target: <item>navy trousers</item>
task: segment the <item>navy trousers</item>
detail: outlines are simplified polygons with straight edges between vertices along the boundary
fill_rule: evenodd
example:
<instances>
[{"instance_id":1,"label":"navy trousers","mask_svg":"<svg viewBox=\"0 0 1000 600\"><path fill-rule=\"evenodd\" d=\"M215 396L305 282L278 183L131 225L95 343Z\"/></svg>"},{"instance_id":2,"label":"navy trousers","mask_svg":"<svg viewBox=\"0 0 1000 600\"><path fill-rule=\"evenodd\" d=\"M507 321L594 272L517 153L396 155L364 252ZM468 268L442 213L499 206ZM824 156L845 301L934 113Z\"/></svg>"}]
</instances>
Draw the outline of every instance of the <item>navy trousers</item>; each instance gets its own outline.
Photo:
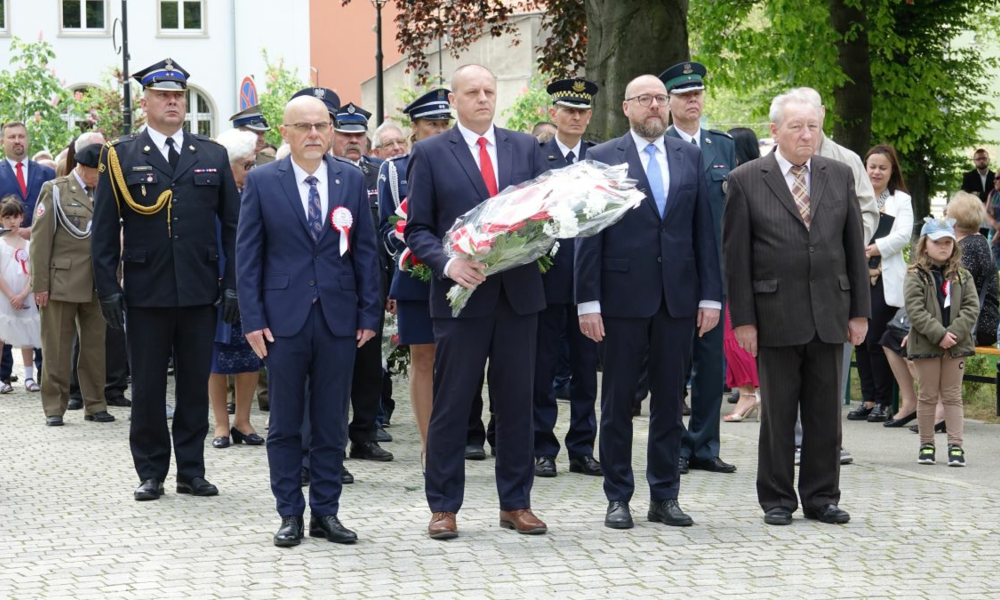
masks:
<instances>
[{"instance_id":1,"label":"navy trousers","mask_svg":"<svg viewBox=\"0 0 1000 600\"><path fill-rule=\"evenodd\" d=\"M4 344L0 353L0 381L9 382L12 374L13 364L12 345ZM41 348L36 348L34 352L35 378L36 382L40 381L41 371L42 353Z\"/></svg>"},{"instance_id":2,"label":"navy trousers","mask_svg":"<svg viewBox=\"0 0 1000 600\"><path fill-rule=\"evenodd\" d=\"M647 451L647 477L652 501L659 501L677 498L679 487L678 459L683 431L682 418L683 385L695 322L694 317L673 318L668 313L664 302L651 318L623 318L603 317L606 335L602 348L603 366L600 437L600 460L604 474L604 490L609 501L630 501L635 487L631 465L633 432L631 412L644 355L649 352L650 415Z\"/></svg>"},{"instance_id":3,"label":"navy trousers","mask_svg":"<svg viewBox=\"0 0 1000 600\"><path fill-rule=\"evenodd\" d=\"M575 305L552 304L539 314L538 327L537 358L533 398L534 408L534 454L536 458L544 456L553 457L558 455L560 444L554 433L558 410L553 384L558 369L564 338L569 350L569 361L572 374L570 381L570 427L565 440L568 455L573 458L593 455L597 429L595 411L597 388L597 343L587 338L580 331Z\"/></svg>"},{"instance_id":4,"label":"navy trousers","mask_svg":"<svg viewBox=\"0 0 1000 600\"><path fill-rule=\"evenodd\" d=\"M723 346L724 330L724 312L718 325L702 337L694 335L691 362L691 414L687 428L682 439L681 453L685 458L704 461L720 456L720 415L724 383L724 367ZM684 396L684 383L681 381L681 395Z\"/></svg>"},{"instance_id":5,"label":"navy trousers","mask_svg":"<svg viewBox=\"0 0 1000 600\"><path fill-rule=\"evenodd\" d=\"M302 330L295 335L286 337L275 336L275 342L268 345L267 365L270 406L270 426L268 431L267 448L271 487L278 514L283 517L304 515L305 503L300 484L300 473L303 463L303 453L301 427L306 414L310 420L309 469L310 476L309 505L312 514L318 516L338 514L341 489L341 473L347 436L347 419L357 341L352 337L337 337L330 331L318 304L314 304Z\"/></svg>"},{"instance_id":6,"label":"navy trousers","mask_svg":"<svg viewBox=\"0 0 1000 600\"><path fill-rule=\"evenodd\" d=\"M490 364L488 379L496 420L496 478L501 511L530 508L530 494L534 473L531 397L536 354L537 314L516 315L502 290L494 314L484 318L434 319L435 352L434 397L427 443L425 490L431 512L458 512L463 503L465 478L464 456L470 411L488 359Z\"/></svg>"}]
</instances>

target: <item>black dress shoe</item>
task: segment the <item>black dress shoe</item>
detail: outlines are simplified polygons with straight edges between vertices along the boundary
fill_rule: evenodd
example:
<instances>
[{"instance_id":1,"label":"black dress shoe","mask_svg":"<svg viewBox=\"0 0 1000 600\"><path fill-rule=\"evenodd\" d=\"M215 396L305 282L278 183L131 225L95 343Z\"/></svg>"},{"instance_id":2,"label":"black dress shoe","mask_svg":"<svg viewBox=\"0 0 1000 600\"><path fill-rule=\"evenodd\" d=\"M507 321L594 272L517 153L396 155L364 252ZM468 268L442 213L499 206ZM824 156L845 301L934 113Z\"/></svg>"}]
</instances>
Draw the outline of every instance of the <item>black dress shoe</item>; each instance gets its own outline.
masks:
<instances>
[{"instance_id":1,"label":"black dress shoe","mask_svg":"<svg viewBox=\"0 0 1000 600\"><path fill-rule=\"evenodd\" d=\"M847 420L867 420L868 417L874 409L874 406L870 408L866 407L866 406L863 402L859 407L849 412L847 416Z\"/></svg>"},{"instance_id":2,"label":"black dress shoe","mask_svg":"<svg viewBox=\"0 0 1000 600\"><path fill-rule=\"evenodd\" d=\"M108 406L125 407L129 407L132 405L131 400L124 396L118 396L120 397L109 398L105 399Z\"/></svg>"},{"instance_id":3,"label":"black dress shoe","mask_svg":"<svg viewBox=\"0 0 1000 600\"><path fill-rule=\"evenodd\" d=\"M683 475L689 473L689 460L681 455L678 459L678 466L679 474Z\"/></svg>"},{"instance_id":4,"label":"black dress shoe","mask_svg":"<svg viewBox=\"0 0 1000 600\"><path fill-rule=\"evenodd\" d=\"M230 431L232 438L233 444L244 444L253 446L265 444L265 440L255 432L248 434L244 434L234 427Z\"/></svg>"},{"instance_id":5,"label":"black dress shoe","mask_svg":"<svg viewBox=\"0 0 1000 600\"><path fill-rule=\"evenodd\" d=\"M579 473L592 476L602 476L603 474L600 463L591 455L586 455L579 457L574 457L569 459L569 470L573 473Z\"/></svg>"},{"instance_id":6,"label":"black dress shoe","mask_svg":"<svg viewBox=\"0 0 1000 600\"><path fill-rule=\"evenodd\" d=\"M465 460L485 460L486 456L484 448L480 445L471 444L465 446Z\"/></svg>"},{"instance_id":7,"label":"black dress shoe","mask_svg":"<svg viewBox=\"0 0 1000 600\"><path fill-rule=\"evenodd\" d=\"M309 471L306 467L302 467L300 474L300 483L301 487L305 487L310 485L310 475Z\"/></svg>"},{"instance_id":8,"label":"black dress shoe","mask_svg":"<svg viewBox=\"0 0 1000 600\"><path fill-rule=\"evenodd\" d=\"M916 411L899 419L891 418L884 422L882 426L892 428L897 428L904 427L916 418Z\"/></svg>"},{"instance_id":9,"label":"black dress shoe","mask_svg":"<svg viewBox=\"0 0 1000 600\"><path fill-rule=\"evenodd\" d=\"M358 459L385 462L392 461L394 457L392 453L385 450L380 447L377 442L369 441L351 444L349 456L353 459Z\"/></svg>"},{"instance_id":10,"label":"black dress shoe","mask_svg":"<svg viewBox=\"0 0 1000 600\"><path fill-rule=\"evenodd\" d=\"M358 540L356 533L343 526L335 515L317 516L313 515L310 519L309 532L310 537L322 537L331 542L343 544L352 544Z\"/></svg>"},{"instance_id":11,"label":"black dress shoe","mask_svg":"<svg viewBox=\"0 0 1000 600\"><path fill-rule=\"evenodd\" d=\"M115 421L115 417L106 411L101 411L90 415L85 415L84 419L87 421L91 421L100 423L104 423L111 422Z\"/></svg>"},{"instance_id":12,"label":"black dress shoe","mask_svg":"<svg viewBox=\"0 0 1000 600\"><path fill-rule=\"evenodd\" d=\"M536 477L547 477L549 478L557 476L557 471L553 457L543 456L536 458L536 464L534 473Z\"/></svg>"},{"instance_id":13,"label":"black dress shoe","mask_svg":"<svg viewBox=\"0 0 1000 600\"><path fill-rule=\"evenodd\" d=\"M617 529L630 529L634 527L634 523L630 511L628 503L623 501L611 501L608 506L604 523L606 527Z\"/></svg>"},{"instance_id":14,"label":"black dress shoe","mask_svg":"<svg viewBox=\"0 0 1000 600\"><path fill-rule=\"evenodd\" d=\"M731 404L737 404L739 400L740 395L740 391L737 387L731 391L731 392L726 401Z\"/></svg>"},{"instance_id":15,"label":"black dress shoe","mask_svg":"<svg viewBox=\"0 0 1000 600\"><path fill-rule=\"evenodd\" d=\"M381 427L376 427L376 437L375 441L379 443L387 443L393 441L393 437L388 433Z\"/></svg>"},{"instance_id":16,"label":"black dress shoe","mask_svg":"<svg viewBox=\"0 0 1000 600\"><path fill-rule=\"evenodd\" d=\"M342 485L353 484L355 481L354 476L347 470L346 466L342 466L341 473L341 481Z\"/></svg>"},{"instance_id":17,"label":"black dress shoe","mask_svg":"<svg viewBox=\"0 0 1000 600\"><path fill-rule=\"evenodd\" d=\"M46 416L46 426L63 426L64 424L62 416L56 415L51 416Z\"/></svg>"},{"instance_id":18,"label":"black dress shoe","mask_svg":"<svg viewBox=\"0 0 1000 600\"><path fill-rule=\"evenodd\" d=\"M689 468L693 470L701 470L718 473L733 473L737 470L736 466L723 461L718 457L714 457L708 460L689 459Z\"/></svg>"},{"instance_id":19,"label":"black dress shoe","mask_svg":"<svg viewBox=\"0 0 1000 600\"><path fill-rule=\"evenodd\" d=\"M227 413L231 415L235 415L235 403L227 403Z\"/></svg>"},{"instance_id":20,"label":"black dress shoe","mask_svg":"<svg viewBox=\"0 0 1000 600\"><path fill-rule=\"evenodd\" d=\"M870 413L867 418L867 422L885 422L889 417L888 411L886 406L880 404L876 404Z\"/></svg>"},{"instance_id":21,"label":"black dress shoe","mask_svg":"<svg viewBox=\"0 0 1000 600\"><path fill-rule=\"evenodd\" d=\"M178 480L176 491L180 494L189 494L195 496L214 496L219 493L218 488L202 477L195 477L189 482L185 482Z\"/></svg>"},{"instance_id":22,"label":"black dress shoe","mask_svg":"<svg viewBox=\"0 0 1000 600\"><path fill-rule=\"evenodd\" d=\"M225 436L223 437L217 437L213 438L212 442L212 446L217 449L221 449L229 447L231 445L230 436Z\"/></svg>"},{"instance_id":23,"label":"black dress shoe","mask_svg":"<svg viewBox=\"0 0 1000 600\"><path fill-rule=\"evenodd\" d=\"M134 498L138 501L158 500L164 493L164 488L163 483L154 478L143 480L134 492Z\"/></svg>"},{"instance_id":24,"label":"black dress shoe","mask_svg":"<svg viewBox=\"0 0 1000 600\"><path fill-rule=\"evenodd\" d=\"M789 525L792 521L792 511L783 507L777 507L767 510L763 519L766 524L773 525Z\"/></svg>"},{"instance_id":25,"label":"black dress shoe","mask_svg":"<svg viewBox=\"0 0 1000 600\"><path fill-rule=\"evenodd\" d=\"M667 525L684 527L694 525L693 519L682 511L676 499L670 499L661 501L652 501L647 516L648 520L652 522L660 522Z\"/></svg>"},{"instance_id":26,"label":"black dress shoe","mask_svg":"<svg viewBox=\"0 0 1000 600\"><path fill-rule=\"evenodd\" d=\"M303 538L304 522L302 516L291 516L287 517L282 517L280 528L274 536L273 541L274 545L278 547L290 547L299 545Z\"/></svg>"},{"instance_id":27,"label":"black dress shoe","mask_svg":"<svg viewBox=\"0 0 1000 600\"><path fill-rule=\"evenodd\" d=\"M67 405L67 410L79 410L83 408L83 400L80 398L71 398Z\"/></svg>"},{"instance_id":28,"label":"black dress shoe","mask_svg":"<svg viewBox=\"0 0 1000 600\"><path fill-rule=\"evenodd\" d=\"M824 523L833 524L844 524L850 521L850 514L840 508L835 504L830 503L823 506L818 509L810 510L804 510L804 515L806 519L818 520Z\"/></svg>"},{"instance_id":29,"label":"black dress shoe","mask_svg":"<svg viewBox=\"0 0 1000 600\"><path fill-rule=\"evenodd\" d=\"M945 421L943 420L935 424L934 431L936 433L947 433ZM918 425L913 425L908 428L913 433L919 433Z\"/></svg>"}]
</instances>

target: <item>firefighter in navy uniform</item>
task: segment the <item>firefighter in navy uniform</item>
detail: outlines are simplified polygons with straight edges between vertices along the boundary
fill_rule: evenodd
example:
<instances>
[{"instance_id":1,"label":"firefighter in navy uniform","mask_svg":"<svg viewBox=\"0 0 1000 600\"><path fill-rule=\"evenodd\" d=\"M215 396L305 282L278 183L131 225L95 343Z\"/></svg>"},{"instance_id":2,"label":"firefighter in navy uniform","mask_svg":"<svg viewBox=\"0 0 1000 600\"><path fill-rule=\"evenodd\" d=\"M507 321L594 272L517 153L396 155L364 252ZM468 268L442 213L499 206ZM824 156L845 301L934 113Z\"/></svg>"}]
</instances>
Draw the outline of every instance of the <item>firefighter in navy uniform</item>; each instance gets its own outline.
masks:
<instances>
[{"instance_id":1,"label":"firefighter in navy uniform","mask_svg":"<svg viewBox=\"0 0 1000 600\"><path fill-rule=\"evenodd\" d=\"M222 303L224 321L232 323L239 317L233 258L240 199L225 149L204 136L183 131L188 73L169 58L133 75L144 88L141 104L148 118L147 128L139 134L126 136L107 144L101 156L92 238L94 272L102 314L112 328L125 328L132 359L133 397L130 446L140 484L134 493L135 500L156 500L163 492L171 455L171 436L177 465L176 492L210 497L219 491L205 479L204 444L208 429L208 382L214 335L217 303ZM174 358L177 403L171 433L165 416L167 363L172 354ZM216 221L220 222L226 269L220 286ZM123 264L123 281L120 286L116 275L120 260Z\"/></svg>"}]
</instances>

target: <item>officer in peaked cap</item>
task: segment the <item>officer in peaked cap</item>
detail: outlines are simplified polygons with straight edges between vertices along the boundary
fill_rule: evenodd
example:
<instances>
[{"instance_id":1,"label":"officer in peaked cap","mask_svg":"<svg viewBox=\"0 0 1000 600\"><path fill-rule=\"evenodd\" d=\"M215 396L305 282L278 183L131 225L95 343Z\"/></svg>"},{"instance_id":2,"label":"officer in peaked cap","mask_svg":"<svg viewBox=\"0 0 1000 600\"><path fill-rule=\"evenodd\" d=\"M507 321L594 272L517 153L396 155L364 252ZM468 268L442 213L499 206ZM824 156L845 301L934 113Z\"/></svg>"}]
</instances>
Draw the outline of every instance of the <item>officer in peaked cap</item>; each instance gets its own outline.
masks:
<instances>
[{"instance_id":1,"label":"officer in peaked cap","mask_svg":"<svg viewBox=\"0 0 1000 600\"><path fill-rule=\"evenodd\" d=\"M736 166L734 141L727 132L701 128L701 118L703 113L706 67L696 62L688 61L672 66L659 75L669 95L669 107L673 123L666 134L701 147L713 223L721 260L721 223L729 174ZM724 376L723 367L723 327L716 327L701 337L694 336L693 340L690 419L682 440L680 472L685 473L688 468L720 473L734 473L736 467L721 460L719 426Z\"/></svg>"},{"instance_id":2,"label":"officer in peaked cap","mask_svg":"<svg viewBox=\"0 0 1000 600\"><path fill-rule=\"evenodd\" d=\"M172 424L177 469L176 492L200 496L216 495L219 490L205 479L204 444L208 429L208 381L218 309L227 323L235 322L239 315L235 281L235 243L239 196L225 149L206 136L184 131L188 73L169 58L134 74L144 88L141 105L147 116L147 126L141 133L124 136L107 144L101 158L93 221L92 258L101 311L110 327L122 328L126 321L134 389L130 441L134 464L141 483L134 493L135 500L156 500L163 492L171 457L171 436L166 417L166 364L173 354L176 374L176 408ZM225 258L225 272L219 277L220 247ZM118 282L117 269L124 262L123 285Z\"/></svg>"},{"instance_id":3,"label":"officer in peaked cap","mask_svg":"<svg viewBox=\"0 0 1000 600\"><path fill-rule=\"evenodd\" d=\"M316 98L324 102L332 119L334 119L337 112L340 108L340 98L335 92L329 89L320 87L309 87L300 90L293 94L292 98L309 95Z\"/></svg>"},{"instance_id":4,"label":"officer in peaked cap","mask_svg":"<svg viewBox=\"0 0 1000 600\"><path fill-rule=\"evenodd\" d=\"M257 136L257 142L255 150L257 164L263 164L273 161L273 157L261 153L266 144L266 132L271 130L258 104L249 107L233 115L229 119L233 127L253 133Z\"/></svg>"},{"instance_id":5,"label":"officer in peaked cap","mask_svg":"<svg viewBox=\"0 0 1000 600\"><path fill-rule=\"evenodd\" d=\"M555 80L547 86L546 91L551 96L553 105L581 109L592 109L593 98L599 90L599 86L595 83L581 78Z\"/></svg>"},{"instance_id":6,"label":"officer in peaked cap","mask_svg":"<svg viewBox=\"0 0 1000 600\"><path fill-rule=\"evenodd\" d=\"M418 120L441 121L447 122L453 120L448 99L449 90L445 88L439 88L428 92L416 99L403 109L403 113L407 115L412 123L416 123Z\"/></svg>"}]
</instances>

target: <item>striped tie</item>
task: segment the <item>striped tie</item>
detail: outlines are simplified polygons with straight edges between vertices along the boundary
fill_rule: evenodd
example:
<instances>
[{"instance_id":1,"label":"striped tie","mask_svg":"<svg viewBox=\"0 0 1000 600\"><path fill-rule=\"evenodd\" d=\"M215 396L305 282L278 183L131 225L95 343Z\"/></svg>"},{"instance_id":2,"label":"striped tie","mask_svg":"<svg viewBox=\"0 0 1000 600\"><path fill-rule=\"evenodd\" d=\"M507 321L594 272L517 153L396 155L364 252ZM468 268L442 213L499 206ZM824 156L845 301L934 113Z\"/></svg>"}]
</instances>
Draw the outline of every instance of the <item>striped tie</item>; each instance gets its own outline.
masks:
<instances>
[{"instance_id":1,"label":"striped tie","mask_svg":"<svg viewBox=\"0 0 1000 600\"><path fill-rule=\"evenodd\" d=\"M793 165L790 170L795 179L792 188L792 194L801 216L806 227L809 228L811 220L810 207L810 200L806 183L806 177L807 167L804 165Z\"/></svg>"}]
</instances>

